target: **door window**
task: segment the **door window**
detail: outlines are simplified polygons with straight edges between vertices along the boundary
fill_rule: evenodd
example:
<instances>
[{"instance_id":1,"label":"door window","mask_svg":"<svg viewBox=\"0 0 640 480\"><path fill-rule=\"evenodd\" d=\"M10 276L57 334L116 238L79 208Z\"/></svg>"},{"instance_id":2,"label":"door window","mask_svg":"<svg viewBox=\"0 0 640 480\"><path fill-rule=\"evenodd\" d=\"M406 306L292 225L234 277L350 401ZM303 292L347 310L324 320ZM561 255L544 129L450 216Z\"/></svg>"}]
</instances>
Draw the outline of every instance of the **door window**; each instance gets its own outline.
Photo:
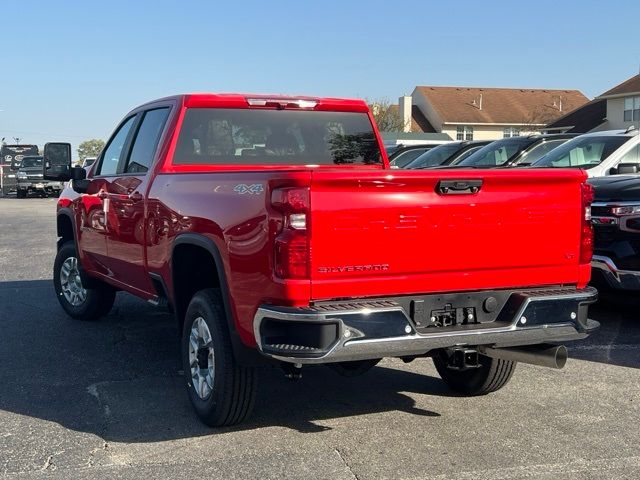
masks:
<instances>
[{"instance_id":1,"label":"door window","mask_svg":"<svg viewBox=\"0 0 640 480\"><path fill-rule=\"evenodd\" d=\"M556 140L544 141L526 153L523 157L519 163L529 165L533 164L549 152L560 145L566 141L566 139L560 139Z\"/></svg>"},{"instance_id":2,"label":"door window","mask_svg":"<svg viewBox=\"0 0 640 480\"><path fill-rule=\"evenodd\" d=\"M119 164L129 133L134 122L135 116L132 116L123 123L119 129L114 135L106 148L102 157L102 161L97 175L113 175L117 173Z\"/></svg>"},{"instance_id":3,"label":"door window","mask_svg":"<svg viewBox=\"0 0 640 480\"><path fill-rule=\"evenodd\" d=\"M127 173L144 173L148 171L152 162L169 112L169 108L162 108L146 111L137 133L125 171Z\"/></svg>"},{"instance_id":4,"label":"door window","mask_svg":"<svg viewBox=\"0 0 640 480\"><path fill-rule=\"evenodd\" d=\"M619 163L640 163L640 145L636 145L622 157Z\"/></svg>"}]
</instances>

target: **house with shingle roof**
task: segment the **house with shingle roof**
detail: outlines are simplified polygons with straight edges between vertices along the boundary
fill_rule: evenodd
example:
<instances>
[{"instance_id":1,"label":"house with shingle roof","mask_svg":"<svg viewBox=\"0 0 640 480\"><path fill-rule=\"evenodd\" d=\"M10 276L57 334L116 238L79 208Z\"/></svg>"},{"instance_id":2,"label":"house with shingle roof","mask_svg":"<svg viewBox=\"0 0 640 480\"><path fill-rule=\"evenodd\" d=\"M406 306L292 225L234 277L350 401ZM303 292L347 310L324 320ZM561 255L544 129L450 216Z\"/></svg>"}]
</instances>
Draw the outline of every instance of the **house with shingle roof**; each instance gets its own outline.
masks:
<instances>
[{"instance_id":1,"label":"house with shingle roof","mask_svg":"<svg viewBox=\"0 0 640 480\"><path fill-rule=\"evenodd\" d=\"M640 123L640 74L632 77L600 95L596 98L606 100L606 117L605 122L601 130L616 129L626 129L633 125L637 127Z\"/></svg>"},{"instance_id":2,"label":"house with shingle roof","mask_svg":"<svg viewBox=\"0 0 640 480\"><path fill-rule=\"evenodd\" d=\"M399 114L412 131L423 131L423 124L431 131L448 134L453 140L477 140L505 138L539 130L557 118L589 102L588 97L576 90L465 87L417 86L410 96L399 97Z\"/></svg>"},{"instance_id":3,"label":"house with shingle roof","mask_svg":"<svg viewBox=\"0 0 640 480\"><path fill-rule=\"evenodd\" d=\"M640 127L640 75L636 75L603 93L590 102L567 114L549 123L544 130L553 133L561 132L580 133L618 129L626 129L632 126Z\"/></svg>"}]
</instances>

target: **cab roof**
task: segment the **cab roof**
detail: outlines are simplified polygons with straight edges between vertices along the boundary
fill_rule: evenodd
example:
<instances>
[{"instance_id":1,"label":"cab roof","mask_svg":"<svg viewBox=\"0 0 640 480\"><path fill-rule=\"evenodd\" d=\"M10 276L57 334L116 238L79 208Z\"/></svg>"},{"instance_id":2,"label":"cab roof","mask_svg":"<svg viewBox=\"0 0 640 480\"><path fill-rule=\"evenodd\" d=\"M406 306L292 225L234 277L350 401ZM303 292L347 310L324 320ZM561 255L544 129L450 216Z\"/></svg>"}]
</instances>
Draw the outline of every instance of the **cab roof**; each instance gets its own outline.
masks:
<instances>
[{"instance_id":1,"label":"cab roof","mask_svg":"<svg viewBox=\"0 0 640 480\"><path fill-rule=\"evenodd\" d=\"M317 97L302 95L281 95L229 93L191 93L167 97L149 102L140 107L170 100L178 102L187 108L242 108L246 109L253 108L259 109L270 108L280 108L323 111L368 112L369 108L364 100L326 97Z\"/></svg>"}]
</instances>

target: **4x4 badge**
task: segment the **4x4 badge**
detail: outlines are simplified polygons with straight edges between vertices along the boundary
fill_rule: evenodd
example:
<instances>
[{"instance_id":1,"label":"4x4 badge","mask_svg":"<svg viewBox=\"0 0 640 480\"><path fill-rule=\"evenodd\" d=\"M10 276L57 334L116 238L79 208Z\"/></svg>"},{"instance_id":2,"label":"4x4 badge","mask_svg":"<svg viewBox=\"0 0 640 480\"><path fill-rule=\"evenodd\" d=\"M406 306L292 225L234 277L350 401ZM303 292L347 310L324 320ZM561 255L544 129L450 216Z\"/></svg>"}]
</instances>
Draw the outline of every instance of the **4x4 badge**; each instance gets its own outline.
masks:
<instances>
[{"instance_id":1,"label":"4x4 badge","mask_svg":"<svg viewBox=\"0 0 640 480\"><path fill-rule=\"evenodd\" d=\"M245 194L256 195L261 194L264 190L263 184L253 184L249 185L245 184L239 184L235 186L233 190L238 193L243 195Z\"/></svg>"}]
</instances>

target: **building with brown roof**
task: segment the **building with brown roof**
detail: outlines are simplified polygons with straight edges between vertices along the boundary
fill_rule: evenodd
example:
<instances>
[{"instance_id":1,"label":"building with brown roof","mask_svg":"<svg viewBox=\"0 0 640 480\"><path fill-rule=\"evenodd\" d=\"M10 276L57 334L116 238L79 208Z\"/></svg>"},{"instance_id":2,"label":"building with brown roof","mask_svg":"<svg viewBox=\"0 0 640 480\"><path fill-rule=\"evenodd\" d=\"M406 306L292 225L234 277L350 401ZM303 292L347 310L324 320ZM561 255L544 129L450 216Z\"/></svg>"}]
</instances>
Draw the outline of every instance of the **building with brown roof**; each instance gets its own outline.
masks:
<instances>
[{"instance_id":1,"label":"building with brown roof","mask_svg":"<svg viewBox=\"0 0 640 480\"><path fill-rule=\"evenodd\" d=\"M605 99L607 104L606 109L606 119L604 125L597 130L622 129L626 129L633 125L637 127L640 125L640 75L636 75L598 96L597 99Z\"/></svg>"},{"instance_id":2,"label":"building with brown roof","mask_svg":"<svg viewBox=\"0 0 640 480\"><path fill-rule=\"evenodd\" d=\"M606 99L597 98L571 111L548 124L542 131L545 133L586 133L595 130L601 130L606 121L607 109L607 103Z\"/></svg>"},{"instance_id":3,"label":"building with brown roof","mask_svg":"<svg viewBox=\"0 0 640 480\"><path fill-rule=\"evenodd\" d=\"M417 115L413 112L417 109L425 120L424 124L430 126L434 131L448 134L452 139L467 140L499 139L538 130L557 118L589 101L587 97L577 90L454 87L418 86L410 96L401 97L399 103L399 112L406 124L420 127L420 123L415 120Z\"/></svg>"},{"instance_id":4,"label":"building with brown roof","mask_svg":"<svg viewBox=\"0 0 640 480\"><path fill-rule=\"evenodd\" d=\"M621 129L626 129L631 126L640 127L640 75L636 75L598 96L590 102L549 123L544 130L548 132L560 132L583 133L594 131Z\"/></svg>"}]
</instances>

